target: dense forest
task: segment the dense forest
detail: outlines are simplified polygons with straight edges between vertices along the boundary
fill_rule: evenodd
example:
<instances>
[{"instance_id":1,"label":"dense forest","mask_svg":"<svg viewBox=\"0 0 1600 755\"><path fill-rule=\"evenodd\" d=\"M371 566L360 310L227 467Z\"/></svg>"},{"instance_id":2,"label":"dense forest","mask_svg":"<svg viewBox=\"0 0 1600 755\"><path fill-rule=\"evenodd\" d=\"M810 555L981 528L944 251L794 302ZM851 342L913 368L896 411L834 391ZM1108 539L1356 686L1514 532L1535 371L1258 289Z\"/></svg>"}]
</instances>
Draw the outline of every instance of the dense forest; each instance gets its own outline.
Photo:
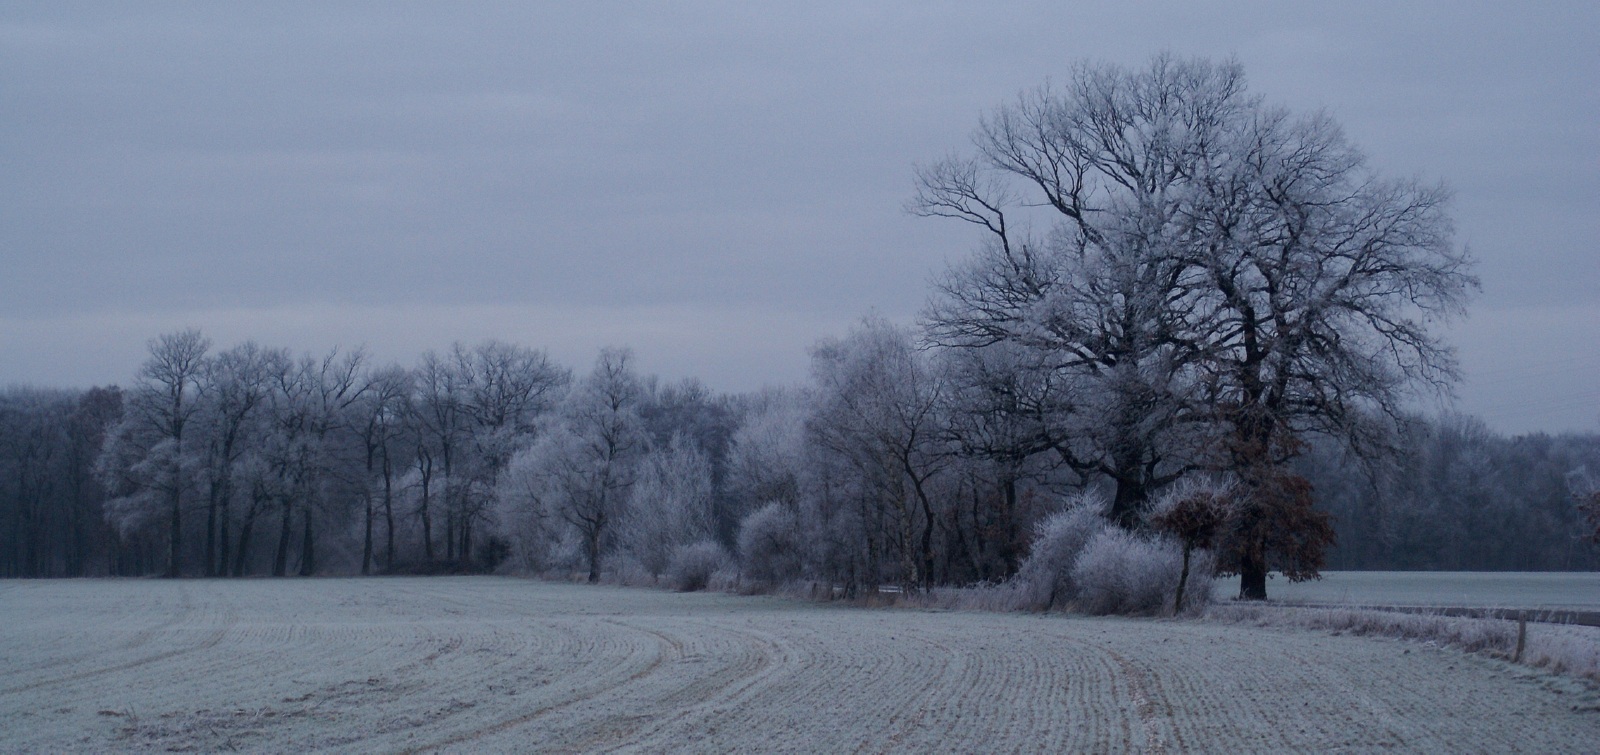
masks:
<instances>
[{"instance_id":1,"label":"dense forest","mask_svg":"<svg viewBox=\"0 0 1600 755\"><path fill-rule=\"evenodd\" d=\"M969 223L981 242L936 279L929 305L913 328L873 316L812 348L809 382L750 394L717 394L693 379L672 384L638 372L627 349L607 349L578 373L536 349L493 341L424 354L413 366L375 364L360 350L311 355L249 342L218 349L197 329L158 336L129 384L83 391L12 387L0 397L0 576L148 575L214 576L515 570L633 579L734 570L749 582L822 581L844 590L1006 582L1024 565L1051 518L1074 506L1116 529L1127 551L1158 542L1214 552L1217 571L1241 576L1241 596L1263 598L1268 571L1309 578L1320 569L1600 569L1593 517L1600 436L1497 436L1472 418L1415 416L1416 397L1444 393L1459 376L1453 353L1432 331L1463 311L1478 286L1468 255L1453 241L1444 188L1375 175L1327 115L1296 116L1247 93L1239 65L1159 56L1142 69L1079 65L1062 87L1033 89L984 117L973 137L974 152L919 167L911 213Z\"/></svg>"}]
</instances>

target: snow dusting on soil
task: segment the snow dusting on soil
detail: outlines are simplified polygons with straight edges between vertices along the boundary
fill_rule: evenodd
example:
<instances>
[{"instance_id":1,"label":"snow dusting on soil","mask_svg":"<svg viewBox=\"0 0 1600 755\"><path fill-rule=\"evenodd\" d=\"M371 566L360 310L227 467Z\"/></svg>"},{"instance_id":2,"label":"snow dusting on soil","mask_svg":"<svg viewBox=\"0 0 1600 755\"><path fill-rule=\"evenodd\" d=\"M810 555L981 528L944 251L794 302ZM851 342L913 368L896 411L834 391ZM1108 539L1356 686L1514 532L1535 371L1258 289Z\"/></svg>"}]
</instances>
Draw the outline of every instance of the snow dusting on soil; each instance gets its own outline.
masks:
<instances>
[{"instance_id":1,"label":"snow dusting on soil","mask_svg":"<svg viewBox=\"0 0 1600 755\"><path fill-rule=\"evenodd\" d=\"M1498 608L1600 610L1600 572L1464 572L1324 571L1320 580L1295 583L1276 579L1268 585L1269 596L1274 600L1288 602L1375 605L1446 606ZM1217 595L1237 594L1237 577L1219 581Z\"/></svg>"},{"instance_id":2,"label":"snow dusting on soil","mask_svg":"<svg viewBox=\"0 0 1600 755\"><path fill-rule=\"evenodd\" d=\"M202 750L565 751L1140 751L1144 752L1362 750L1590 752L1600 738L1600 694L1581 682L1418 643L1195 622L851 608L716 594L685 594L495 578L401 578L219 581L69 581L0 583L0 751Z\"/></svg>"}]
</instances>

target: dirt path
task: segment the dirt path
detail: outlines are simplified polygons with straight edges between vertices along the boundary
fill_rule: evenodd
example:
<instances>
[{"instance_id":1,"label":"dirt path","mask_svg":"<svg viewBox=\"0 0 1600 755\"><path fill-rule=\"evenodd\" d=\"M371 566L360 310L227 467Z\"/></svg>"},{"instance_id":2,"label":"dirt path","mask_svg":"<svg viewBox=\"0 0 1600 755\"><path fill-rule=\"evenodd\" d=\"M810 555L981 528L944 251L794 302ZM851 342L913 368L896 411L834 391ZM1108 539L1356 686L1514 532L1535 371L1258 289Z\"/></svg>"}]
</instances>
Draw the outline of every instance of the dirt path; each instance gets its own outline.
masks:
<instances>
[{"instance_id":1,"label":"dirt path","mask_svg":"<svg viewBox=\"0 0 1600 755\"><path fill-rule=\"evenodd\" d=\"M11 583L0 599L0 751L131 750L641 751L966 752L1044 751L1235 752L1357 750L1586 752L1600 739L1600 694L1576 682L1416 643L1183 622L849 609L768 599L574 586L491 578L193 581L76 581Z\"/></svg>"}]
</instances>

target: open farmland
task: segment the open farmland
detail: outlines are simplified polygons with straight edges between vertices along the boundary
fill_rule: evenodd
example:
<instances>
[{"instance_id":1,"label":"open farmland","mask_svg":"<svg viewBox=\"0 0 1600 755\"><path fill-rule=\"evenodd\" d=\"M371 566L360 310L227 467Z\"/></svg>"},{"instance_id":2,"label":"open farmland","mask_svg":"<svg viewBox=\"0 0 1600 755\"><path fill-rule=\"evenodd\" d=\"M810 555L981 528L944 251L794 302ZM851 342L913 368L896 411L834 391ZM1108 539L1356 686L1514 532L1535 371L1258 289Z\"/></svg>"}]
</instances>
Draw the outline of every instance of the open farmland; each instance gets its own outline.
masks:
<instances>
[{"instance_id":1,"label":"open farmland","mask_svg":"<svg viewBox=\"0 0 1600 755\"><path fill-rule=\"evenodd\" d=\"M1297 603L1539 609L1560 609L1600 611L1600 572L1411 572L1389 571L1326 571L1321 580L1294 583L1275 579L1269 587L1269 594L1275 600ZM1237 593L1237 578L1219 580L1217 592L1220 596Z\"/></svg>"},{"instance_id":2,"label":"open farmland","mask_svg":"<svg viewBox=\"0 0 1600 755\"><path fill-rule=\"evenodd\" d=\"M851 608L760 598L581 586L496 578L0 582L0 750L372 750L1015 751L1264 751L1395 748L1436 751L1589 751L1600 738L1600 695L1580 682L1417 643L1213 623Z\"/></svg>"}]
</instances>

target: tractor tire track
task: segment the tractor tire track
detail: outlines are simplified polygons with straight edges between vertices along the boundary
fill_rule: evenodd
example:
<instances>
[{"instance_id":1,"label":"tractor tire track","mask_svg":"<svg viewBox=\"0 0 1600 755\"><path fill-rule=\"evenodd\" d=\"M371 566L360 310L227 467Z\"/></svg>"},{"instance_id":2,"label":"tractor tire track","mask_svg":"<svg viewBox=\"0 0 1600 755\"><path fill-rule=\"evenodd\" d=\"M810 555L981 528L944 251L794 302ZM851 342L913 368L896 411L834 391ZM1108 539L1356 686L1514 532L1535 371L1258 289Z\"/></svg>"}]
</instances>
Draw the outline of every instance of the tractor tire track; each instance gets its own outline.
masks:
<instances>
[{"instance_id":1,"label":"tractor tire track","mask_svg":"<svg viewBox=\"0 0 1600 755\"><path fill-rule=\"evenodd\" d=\"M624 687L657 672L672 655L682 655L682 643L664 633L634 628L616 621L606 620L607 625L626 628L656 639L653 657L640 668L623 678L580 687L571 696L543 704L529 711L422 745L402 750L407 754L440 750L471 742L532 723L538 719L595 699L607 693Z\"/></svg>"}]
</instances>

